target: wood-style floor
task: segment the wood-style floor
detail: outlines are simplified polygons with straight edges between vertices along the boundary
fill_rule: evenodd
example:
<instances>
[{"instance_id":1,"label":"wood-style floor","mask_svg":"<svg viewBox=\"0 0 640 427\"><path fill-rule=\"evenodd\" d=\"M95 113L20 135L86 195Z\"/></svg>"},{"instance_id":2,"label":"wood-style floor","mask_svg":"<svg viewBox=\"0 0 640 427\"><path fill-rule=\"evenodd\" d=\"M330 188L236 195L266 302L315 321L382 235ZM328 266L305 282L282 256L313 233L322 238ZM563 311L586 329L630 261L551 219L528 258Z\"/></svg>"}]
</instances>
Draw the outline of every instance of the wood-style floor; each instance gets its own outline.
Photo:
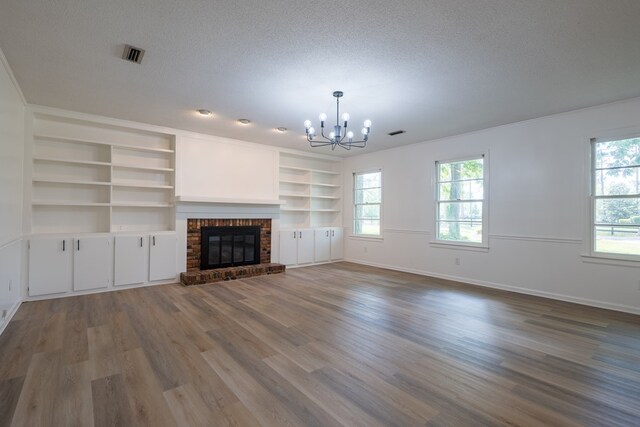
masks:
<instances>
[{"instance_id":1,"label":"wood-style floor","mask_svg":"<svg viewBox=\"0 0 640 427\"><path fill-rule=\"evenodd\" d=\"M640 426L640 317L346 263L292 269L282 274L187 288L169 285L25 303L0 337L0 425L68 426L139 425L219 426L354 425L364 426L463 425L570 425Z\"/></svg>"}]
</instances>

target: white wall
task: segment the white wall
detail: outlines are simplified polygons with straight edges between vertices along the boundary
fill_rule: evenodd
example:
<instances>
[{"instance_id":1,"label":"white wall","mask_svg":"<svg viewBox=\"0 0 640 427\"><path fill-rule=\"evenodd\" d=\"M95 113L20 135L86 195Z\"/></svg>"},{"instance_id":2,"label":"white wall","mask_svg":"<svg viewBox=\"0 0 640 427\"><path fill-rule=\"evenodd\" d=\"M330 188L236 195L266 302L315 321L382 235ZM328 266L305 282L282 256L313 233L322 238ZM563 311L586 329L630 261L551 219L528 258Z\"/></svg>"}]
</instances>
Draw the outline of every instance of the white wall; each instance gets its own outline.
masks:
<instances>
[{"instance_id":1,"label":"white wall","mask_svg":"<svg viewBox=\"0 0 640 427\"><path fill-rule=\"evenodd\" d=\"M640 263L603 263L580 255L588 253L588 222L589 138L616 132L640 131L640 99L627 101L493 128L478 132L347 158L344 167L344 189L352 188L352 172L379 167L383 169L383 240L352 238L346 240L346 257L352 261L460 280L472 283L640 313ZM429 244L434 238L434 161L479 154L487 151L489 159L489 250L484 252L436 247ZM345 191L345 225L352 225L351 192ZM460 258L460 265L455 265L455 258Z\"/></svg>"},{"instance_id":2,"label":"white wall","mask_svg":"<svg viewBox=\"0 0 640 427\"><path fill-rule=\"evenodd\" d=\"M10 311L20 299L22 228L23 175L25 108L22 96L12 77L11 72L1 51L0 52L0 331L2 327L4 310Z\"/></svg>"},{"instance_id":3,"label":"white wall","mask_svg":"<svg viewBox=\"0 0 640 427\"><path fill-rule=\"evenodd\" d=\"M232 139L202 135L197 137L193 136L180 136L176 142L176 196L182 197L205 198L225 200L232 200L237 202L257 200L278 200L278 151L274 148Z\"/></svg>"}]
</instances>

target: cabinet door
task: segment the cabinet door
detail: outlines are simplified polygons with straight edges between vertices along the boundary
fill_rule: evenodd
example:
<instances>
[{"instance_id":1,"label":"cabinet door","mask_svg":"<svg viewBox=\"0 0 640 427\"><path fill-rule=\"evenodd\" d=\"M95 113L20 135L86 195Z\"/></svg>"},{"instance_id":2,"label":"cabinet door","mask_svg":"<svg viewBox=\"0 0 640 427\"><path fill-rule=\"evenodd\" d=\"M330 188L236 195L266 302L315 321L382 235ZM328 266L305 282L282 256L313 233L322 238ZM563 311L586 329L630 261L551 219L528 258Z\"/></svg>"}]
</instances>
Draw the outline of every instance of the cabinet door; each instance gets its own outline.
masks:
<instances>
[{"instance_id":1,"label":"cabinet door","mask_svg":"<svg viewBox=\"0 0 640 427\"><path fill-rule=\"evenodd\" d=\"M49 239L32 239L29 243L29 296L35 296L72 291L72 265L73 243L72 239L54 238Z\"/></svg>"},{"instance_id":2,"label":"cabinet door","mask_svg":"<svg viewBox=\"0 0 640 427\"><path fill-rule=\"evenodd\" d=\"M280 231L279 235L280 237L280 263L287 265L295 265L297 262L297 241L298 243L297 235L298 231L290 230L288 231Z\"/></svg>"},{"instance_id":3,"label":"cabinet door","mask_svg":"<svg viewBox=\"0 0 640 427\"><path fill-rule=\"evenodd\" d=\"M73 287L75 291L102 288L106 288L109 283L109 279L112 263L111 238L107 237L76 238L73 245L74 255L73 266Z\"/></svg>"},{"instance_id":4,"label":"cabinet door","mask_svg":"<svg viewBox=\"0 0 640 427\"><path fill-rule=\"evenodd\" d=\"M331 241L331 230L328 228L319 228L314 230L315 246L314 262L322 262L329 261L330 257Z\"/></svg>"},{"instance_id":5,"label":"cabinet door","mask_svg":"<svg viewBox=\"0 0 640 427\"><path fill-rule=\"evenodd\" d=\"M125 285L143 283L146 281L147 263L147 240L146 236L136 235L120 235L115 237L114 276L114 285L118 286Z\"/></svg>"},{"instance_id":6,"label":"cabinet door","mask_svg":"<svg viewBox=\"0 0 640 427\"><path fill-rule=\"evenodd\" d=\"M333 227L330 229L331 235L331 260L344 259L344 232L342 227Z\"/></svg>"},{"instance_id":7,"label":"cabinet door","mask_svg":"<svg viewBox=\"0 0 640 427\"><path fill-rule=\"evenodd\" d=\"M314 229L302 229L298 231L298 253L297 260L298 264L302 264L309 263L313 262L314 258Z\"/></svg>"},{"instance_id":8,"label":"cabinet door","mask_svg":"<svg viewBox=\"0 0 640 427\"><path fill-rule=\"evenodd\" d=\"M175 279L177 274L176 261L176 234L162 234L160 235L154 235L150 236L149 277L149 281Z\"/></svg>"}]
</instances>

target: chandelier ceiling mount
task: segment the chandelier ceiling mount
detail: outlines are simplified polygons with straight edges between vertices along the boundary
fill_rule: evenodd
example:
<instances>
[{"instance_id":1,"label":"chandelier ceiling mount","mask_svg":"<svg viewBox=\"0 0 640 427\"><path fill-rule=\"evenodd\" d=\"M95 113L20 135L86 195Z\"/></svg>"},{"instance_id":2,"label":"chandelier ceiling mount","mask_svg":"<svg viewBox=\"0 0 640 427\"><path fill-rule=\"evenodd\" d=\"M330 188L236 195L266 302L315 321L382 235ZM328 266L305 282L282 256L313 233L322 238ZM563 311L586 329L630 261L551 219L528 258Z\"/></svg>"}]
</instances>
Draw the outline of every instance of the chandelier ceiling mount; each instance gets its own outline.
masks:
<instances>
[{"instance_id":1,"label":"chandelier ceiling mount","mask_svg":"<svg viewBox=\"0 0 640 427\"><path fill-rule=\"evenodd\" d=\"M347 112L340 115L339 105L340 99L344 95L342 91L334 91L333 95L336 99L336 123L328 136L324 134L325 122L328 116L323 113L319 116L321 132L320 139L316 139L316 131L309 119L304 122L306 137L311 147L331 146L332 151L339 146L349 151L352 147L361 148L365 148L370 132L371 120L364 120L364 126L361 131L363 139L354 141L354 133L351 131L347 131L348 123L350 116Z\"/></svg>"}]
</instances>

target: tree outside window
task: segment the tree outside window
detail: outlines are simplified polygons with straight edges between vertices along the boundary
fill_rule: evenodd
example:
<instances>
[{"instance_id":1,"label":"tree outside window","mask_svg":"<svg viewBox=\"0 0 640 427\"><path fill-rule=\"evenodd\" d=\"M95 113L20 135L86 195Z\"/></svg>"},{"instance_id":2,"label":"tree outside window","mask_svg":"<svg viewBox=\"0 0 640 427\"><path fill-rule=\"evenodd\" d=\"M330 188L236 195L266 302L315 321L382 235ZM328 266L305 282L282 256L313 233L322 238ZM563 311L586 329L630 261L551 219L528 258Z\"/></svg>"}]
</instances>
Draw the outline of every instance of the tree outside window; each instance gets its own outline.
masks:
<instances>
[{"instance_id":1,"label":"tree outside window","mask_svg":"<svg viewBox=\"0 0 640 427\"><path fill-rule=\"evenodd\" d=\"M376 172L354 173L354 235L373 236L380 236L381 232L381 214L382 192L381 182L382 174L381 170Z\"/></svg>"},{"instance_id":2,"label":"tree outside window","mask_svg":"<svg viewBox=\"0 0 640 427\"><path fill-rule=\"evenodd\" d=\"M640 137L614 140L592 140L592 183L593 251L599 253L616 254L634 257L640 256Z\"/></svg>"},{"instance_id":3,"label":"tree outside window","mask_svg":"<svg viewBox=\"0 0 640 427\"><path fill-rule=\"evenodd\" d=\"M485 219L484 181L484 157L479 157L466 160L436 163L436 200L437 208L436 215L436 240L477 244L485 243L484 223Z\"/></svg>"}]
</instances>

